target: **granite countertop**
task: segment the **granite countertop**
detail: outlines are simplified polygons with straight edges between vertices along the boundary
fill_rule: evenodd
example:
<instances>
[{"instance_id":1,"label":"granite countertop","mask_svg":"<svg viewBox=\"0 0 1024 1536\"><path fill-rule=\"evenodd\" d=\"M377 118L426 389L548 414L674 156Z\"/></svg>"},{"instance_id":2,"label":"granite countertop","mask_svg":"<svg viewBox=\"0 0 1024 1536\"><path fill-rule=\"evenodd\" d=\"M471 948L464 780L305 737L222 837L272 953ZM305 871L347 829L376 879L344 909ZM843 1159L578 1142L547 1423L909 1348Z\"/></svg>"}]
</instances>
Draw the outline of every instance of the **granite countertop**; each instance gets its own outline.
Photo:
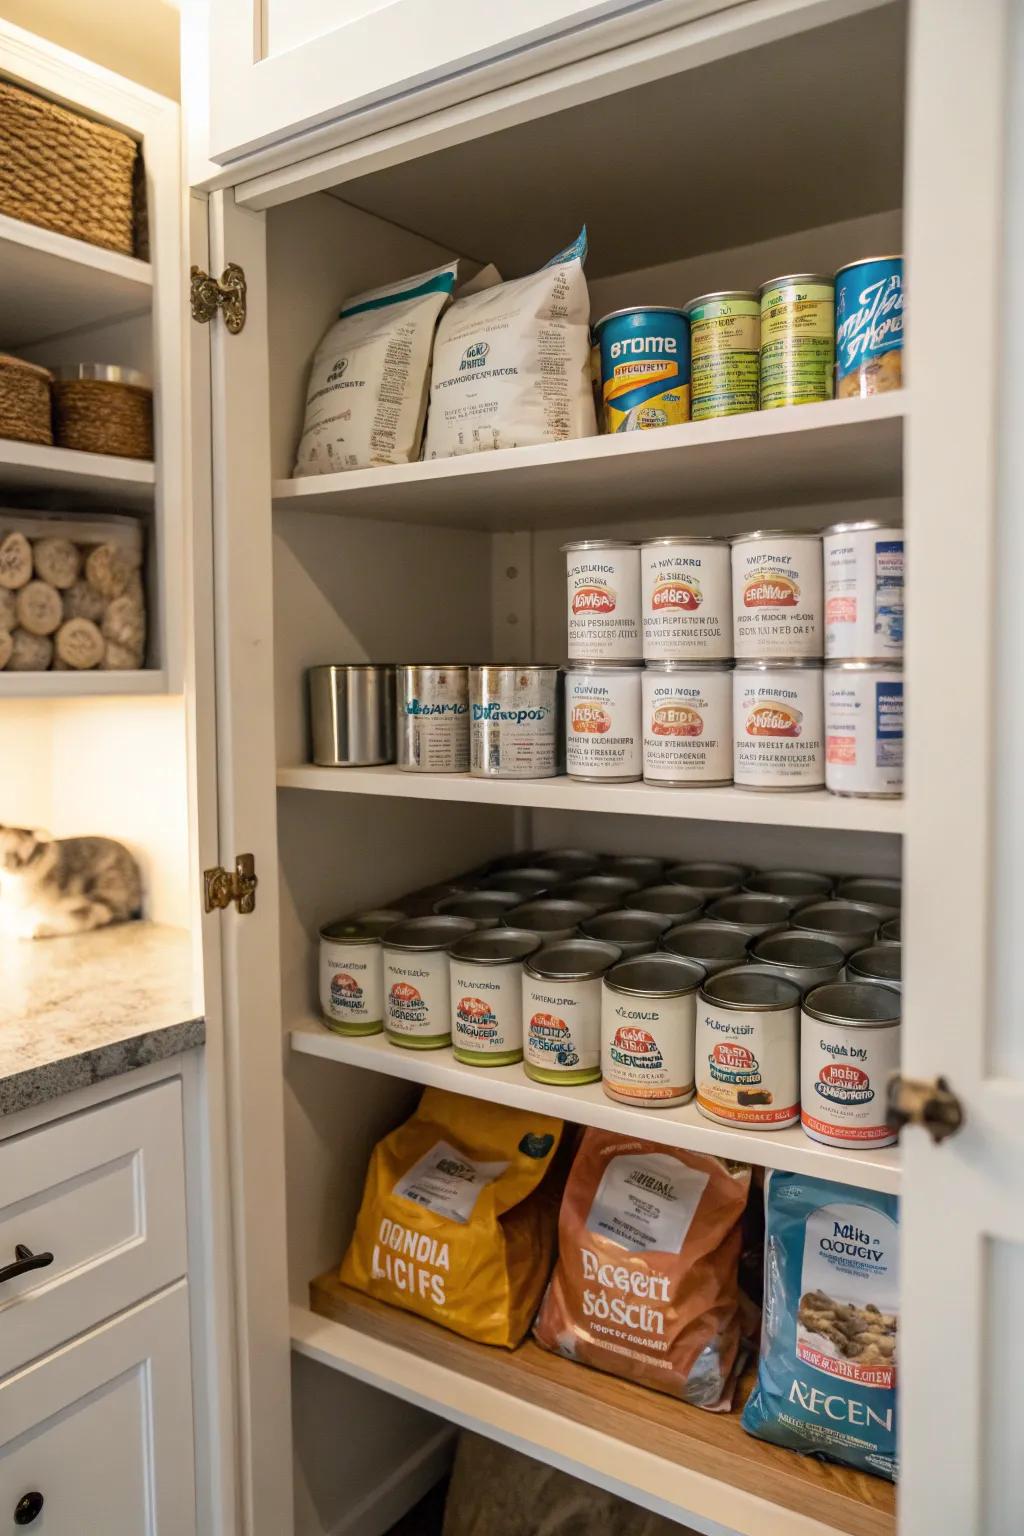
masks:
<instances>
[{"instance_id":1,"label":"granite countertop","mask_svg":"<svg viewBox=\"0 0 1024 1536\"><path fill-rule=\"evenodd\" d=\"M8 1114L203 1044L205 1021L195 1013L191 938L185 930L140 921L117 925L80 936L33 941L0 939L0 1114Z\"/></svg>"}]
</instances>

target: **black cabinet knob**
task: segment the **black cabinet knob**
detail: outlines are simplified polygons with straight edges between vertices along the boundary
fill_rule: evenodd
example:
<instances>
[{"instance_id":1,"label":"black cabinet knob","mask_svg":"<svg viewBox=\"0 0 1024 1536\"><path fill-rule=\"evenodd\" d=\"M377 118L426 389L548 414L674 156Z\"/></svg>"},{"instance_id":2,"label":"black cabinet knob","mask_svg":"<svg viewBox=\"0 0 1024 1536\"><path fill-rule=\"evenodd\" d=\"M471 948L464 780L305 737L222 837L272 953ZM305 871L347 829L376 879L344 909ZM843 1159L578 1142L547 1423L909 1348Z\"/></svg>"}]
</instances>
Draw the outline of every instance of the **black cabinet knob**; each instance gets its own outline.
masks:
<instances>
[{"instance_id":1,"label":"black cabinet knob","mask_svg":"<svg viewBox=\"0 0 1024 1536\"><path fill-rule=\"evenodd\" d=\"M19 1526L27 1526L34 1522L42 1510L44 1503L44 1496L39 1491L31 1491L23 1496L17 1503L14 1513L14 1523Z\"/></svg>"}]
</instances>

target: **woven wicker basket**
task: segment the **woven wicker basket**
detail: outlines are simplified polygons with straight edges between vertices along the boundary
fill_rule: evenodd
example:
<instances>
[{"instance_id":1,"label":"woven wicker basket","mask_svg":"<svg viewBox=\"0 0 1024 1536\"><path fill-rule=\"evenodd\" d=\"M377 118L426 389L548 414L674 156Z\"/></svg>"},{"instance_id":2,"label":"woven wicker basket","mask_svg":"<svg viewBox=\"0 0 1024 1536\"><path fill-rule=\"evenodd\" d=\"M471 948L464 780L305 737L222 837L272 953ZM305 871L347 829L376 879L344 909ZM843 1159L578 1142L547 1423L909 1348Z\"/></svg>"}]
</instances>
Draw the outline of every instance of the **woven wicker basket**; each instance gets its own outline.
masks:
<instances>
[{"instance_id":1,"label":"woven wicker basket","mask_svg":"<svg viewBox=\"0 0 1024 1536\"><path fill-rule=\"evenodd\" d=\"M135 249L135 217L132 180L139 147L129 135L0 80L0 211L8 216L109 249L132 255Z\"/></svg>"},{"instance_id":2,"label":"woven wicker basket","mask_svg":"<svg viewBox=\"0 0 1024 1536\"><path fill-rule=\"evenodd\" d=\"M51 373L44 368L9 355L0 354L0 437L47 445L53 442L51 419Z\"/></svg>"},{"instance_id":3,"label":"woven wicker basket","mask_svg":"<svg viewBox=\"0 0 1024 1536\"><path fill-rule=\"evenodd\" d=\"M80 365L76 367L55 369L53 377L53 415L55 439L59 446L83 451L144 459L153 459L153 425L152 392L144 378L130 370L100 365Z\"/></svg>"}]
</instances>

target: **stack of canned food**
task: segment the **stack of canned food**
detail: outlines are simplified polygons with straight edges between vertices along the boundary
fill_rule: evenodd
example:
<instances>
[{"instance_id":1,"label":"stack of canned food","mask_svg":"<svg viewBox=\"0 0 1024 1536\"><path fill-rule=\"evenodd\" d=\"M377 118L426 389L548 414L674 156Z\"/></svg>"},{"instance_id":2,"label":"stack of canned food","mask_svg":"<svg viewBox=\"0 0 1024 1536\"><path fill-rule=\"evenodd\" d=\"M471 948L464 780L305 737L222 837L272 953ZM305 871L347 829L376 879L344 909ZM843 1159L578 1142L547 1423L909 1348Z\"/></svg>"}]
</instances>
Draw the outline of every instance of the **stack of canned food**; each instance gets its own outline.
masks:
<instances>
[{"instance_id":1,"label":"stack of canned food","mask_svg":"<svg viewBox=\"0 0 1024 1536\"><path fill-rule=\"evenodd\" d=\"M681 308L636 306L604 316L593 328L593 374L599 397L599 417L606 433L640 430L779 407L889 391L902 385L903 309L902 256L866 258L843 267L833 277L818 273L791 274L771 279L755 291L730 290L701 295Z\"/></svg>"},{"instance_id":2,"label":"stack of canned food","mask_svg":"<svg viewBox=\"0 0 1024 1536\"><path fill-rule=\"evenodd\" d=\"M896 879L786 870L755 872L725 862L672 863L649 855L601 856L576 848L506 856L476 871L399 899L390 908L353 914L320 930L320 1004L329 1027L347 1036L385 1033L394 1046L417 1049L453 1048L456 1060L475 1067L510 1067L521 1062L529 1079L573 1087L601 1081L609 1098L646 1109L695 1103L705 1117L734 1127L773 1130L800 1124L810 1138L836 1145L883 1146L896 1139L885 1123L885 1083L899 1067L901 886Z\"/></svg>"}]
</instances>

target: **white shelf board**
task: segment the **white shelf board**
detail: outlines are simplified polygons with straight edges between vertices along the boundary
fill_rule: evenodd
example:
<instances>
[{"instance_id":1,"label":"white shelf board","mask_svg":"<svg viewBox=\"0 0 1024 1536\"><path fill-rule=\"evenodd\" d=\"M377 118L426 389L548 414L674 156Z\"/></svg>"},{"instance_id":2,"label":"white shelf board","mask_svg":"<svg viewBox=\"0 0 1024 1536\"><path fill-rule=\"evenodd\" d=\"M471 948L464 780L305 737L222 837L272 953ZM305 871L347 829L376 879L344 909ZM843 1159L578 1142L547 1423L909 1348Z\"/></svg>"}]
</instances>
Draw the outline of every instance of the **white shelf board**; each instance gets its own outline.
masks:
<instances>
[{"instance_id":1,"label":"white shelf board","mask_svg":"<svg viewBox=\"0 0 1024 1536\"><path fill-rule=\"evenodd\" d=\"M903 422L909 398L904 390L863 399L837 400L670 427L336 474L275 481L274 509L315 511L388 521L490 529L517 529L654 518L658 515L740 511L897 495L902 491Z\"/></svg>"},{"instance_id":2,"label":"white shelf board","mask_svg":"<svg viewBox=\"0 0 1024 1536\"><path fill-rule=\"evenodd\" d=\"M107 509L146 511L154 505L156 473L153 462L21 442L10 439L0 439L0 495L9 491L22 495L53 491L74 498L77 502Z\"/></svg>"},{"instance_id":3,"label":"white shelf board","mask_svg":"<svg viewBox=\"0 0 1024 1536\"><path fill-rule=\"evenodd\" d=\"M83 327L107 323L149 310L152 300L152 270L150 264L0 214L0 350L16 350Z\"/></svg>"},{"instance_id":4,"label":"white shelf board","mask_svg":"<svg viewBox=\"0 0 1024 1536\"><path fill-rule=\"evenodd\" d=\"M166 673L159 669L112 671L91 669L82 671L12 672L0 669L0 700L7 698L49 698L115 695L156 695L167 691L168 681Z\"/></svg>"},{"instance_id":5,"label":"white shelf board","mask_svg":"<svg viewBox=\"0 0 1024 1536\"><path fill-rule=\"evenodd\" d=\"M480 779L467 774L432 774L404 771L392 765L372 768L335 768L301 765L280 767L276 780L281 788L530 808L641 815L669 818L900 834L904 829L905 801L858 799L835 796L823 790L800 793L766 793L730 787L683 789L637 783L617 784L580 783L564 776L540 780Z\"/></svg>"},{"instance_id":6,"label":"white shelf board","mask_svg":"<svg viewBox=\"0 0 1024 1536\"><path fill-rule=\"evenodd\" d=\"M450 1049L422 1051L392 1045L385 1035L356 1038L339 1035L312 1018L291 1028L291 1046L297 1051L487 1101L520 1108L696 1151L830 1179L854 1186L899 1193L900 1155L898 1147L851 1150L824 1146L808 1138L799 1127L773 1132L734 1129L713 1123L701 1115L693 1103L672 1109L646 1110L615 1103L606 1096L600 1083L566 1088L531 1081L520 1065L480 1069L456 1061Z\"/></svg>"}]
</instances>

